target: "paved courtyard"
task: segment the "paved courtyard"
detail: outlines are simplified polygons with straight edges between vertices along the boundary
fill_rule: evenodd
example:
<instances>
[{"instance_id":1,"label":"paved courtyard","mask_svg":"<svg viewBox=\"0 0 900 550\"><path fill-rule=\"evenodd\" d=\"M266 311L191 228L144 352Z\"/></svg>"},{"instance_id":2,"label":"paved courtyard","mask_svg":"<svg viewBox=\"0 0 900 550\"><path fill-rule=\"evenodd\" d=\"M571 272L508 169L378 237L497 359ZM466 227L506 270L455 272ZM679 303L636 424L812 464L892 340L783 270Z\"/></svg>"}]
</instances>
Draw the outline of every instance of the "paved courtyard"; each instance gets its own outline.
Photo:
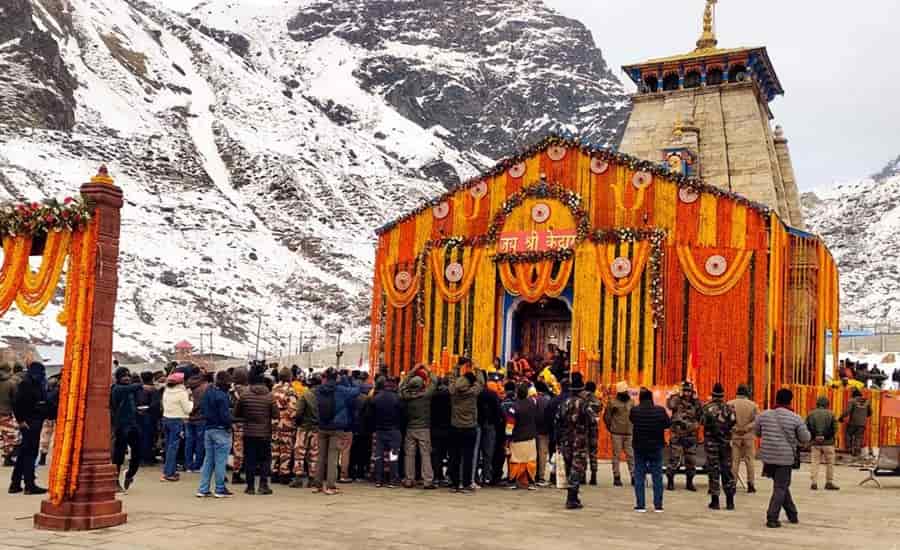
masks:
<instances>
[{"instance_id":1,"label":"paved courtyard","mask_svg":"<svg viewBox=\"0 0 900 550\"><path fill-rule=\"evenodd\" d=\"M551 489L529 492L485 488L474 495L456 495L441 491L375 489L368 485L344 486L345 493L331 498L277 485L273 496L248 496L240 494L229 500L195 499L197 475L185 474L179 484L160 484L157 470L145 469L124 501L130 518L125 526L90 532L62 533L34 530L31 517L39 506L39 497L0 495L0 549L177 549L184 550L248 548L379 549L424 548L511 549L515 548L552 549L586 548L621 549L805 549L900 549L900 478L887 479L880 490L872 485L857 487L863 473L842 466L837 473L841 492L810 492L806 467L794 478L794 496L801 512L801 524L774 530L764 528L764 512L772 482L761 480L756 496L739 493L736 512L710 512L706 507L706 479L698 476L700 492L695 495L682 490L666 494L665 514L635 514L631 489L612 489L608 465L601 465L602 487L583 490L584 510L572 512L563 510L564 492ZM9 468L2 468L0 475L9 476Z\"/></svg>"}]
</instances>

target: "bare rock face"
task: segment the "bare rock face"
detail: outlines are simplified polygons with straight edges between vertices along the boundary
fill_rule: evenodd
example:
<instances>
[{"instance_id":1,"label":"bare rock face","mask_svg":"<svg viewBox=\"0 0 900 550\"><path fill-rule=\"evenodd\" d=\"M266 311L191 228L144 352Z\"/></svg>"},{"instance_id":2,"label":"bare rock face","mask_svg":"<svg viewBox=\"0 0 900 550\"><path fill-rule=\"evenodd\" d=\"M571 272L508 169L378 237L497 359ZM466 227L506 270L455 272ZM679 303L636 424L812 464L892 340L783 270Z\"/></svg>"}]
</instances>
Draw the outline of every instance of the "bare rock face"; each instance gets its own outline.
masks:
<instances>
[{"instance_id":1,"label":"bare rock face","mask_svg":"<svg viewBox=\"0 0 900 550\"><path fill-rule=\"evenodd\" d=\"M69 196L103 162L124 191L119 300L116 316L116 351L148 357L200 332L216 332L216 351L242 355L255 346L257 316L262 316L261 348L276 355L300 329L326 344L328 327L343 327L345 340L361 340L367 335L376 228L551 130L575 130L599 143L615 144L629 106L626 97L585 27L536 3L522 0L340 0L333 2L269 2L263 11L256 0L201 3L189 13L175 13L173 0L0 0L0 201ZM60 341L65 337L50 313L37 318L0 318L0 336Z\"/></svg>"},{"instance_id":2,"label":"bare rock face","mask_svg":"<svg viewBox=\"0 0 900 550\"><path fill-rule=\"evenodd\" d=\"M74 91L78 83L63 62L57 42L51 32L42 30L34 23L32 5L28 0L6 0L0 8L0 88L0 120L7 123L30 127L60 130L70 130L75 122L75 108Z\"/></svg>"}]
</instances>

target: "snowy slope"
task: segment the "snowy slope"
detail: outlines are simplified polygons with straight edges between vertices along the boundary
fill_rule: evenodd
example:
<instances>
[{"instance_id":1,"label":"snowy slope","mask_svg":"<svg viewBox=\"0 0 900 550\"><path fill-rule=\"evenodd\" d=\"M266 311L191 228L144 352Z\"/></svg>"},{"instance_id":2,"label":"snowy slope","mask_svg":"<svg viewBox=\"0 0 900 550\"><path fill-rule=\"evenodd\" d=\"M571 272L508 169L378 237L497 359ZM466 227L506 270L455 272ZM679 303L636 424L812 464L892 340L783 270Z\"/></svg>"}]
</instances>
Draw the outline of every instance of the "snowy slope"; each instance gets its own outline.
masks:
<instances>
[{"instance_id":1,"label":"snowy slope","mask_svg":"<svg viewBox=\"0 0 900 550\"><path fill-rule=\"evenodd\" d=\"M69 195L105 161L125 194L115 350L148 357L184 338L197 343L200 332L214 332L216 349L243 356L255 337L257 315L263 315L262 348L275 351L286 345L288 332L314 331L323 343L327 332L341 325L353 340L365 338L374 228L461 178L469 177L515 144L559 125L581 130L601 140L614 141L628 108L624 95L583 26L525 1L457 2L442 26L422 25L424 14L408 2L329 2L254 0L187 2L179 0L11 0L0 7L0 164L0 200ZM0 335L57 341L64 335L47 314L35 320L11 314L0 320ZM527 37L554 58L516 57ZM578 54L564 59L560 53L578 46ZM316 13L323 19L314 25L307 20ZM510 83L499 87L499 73Z\"/></svg>"}]
</instances>

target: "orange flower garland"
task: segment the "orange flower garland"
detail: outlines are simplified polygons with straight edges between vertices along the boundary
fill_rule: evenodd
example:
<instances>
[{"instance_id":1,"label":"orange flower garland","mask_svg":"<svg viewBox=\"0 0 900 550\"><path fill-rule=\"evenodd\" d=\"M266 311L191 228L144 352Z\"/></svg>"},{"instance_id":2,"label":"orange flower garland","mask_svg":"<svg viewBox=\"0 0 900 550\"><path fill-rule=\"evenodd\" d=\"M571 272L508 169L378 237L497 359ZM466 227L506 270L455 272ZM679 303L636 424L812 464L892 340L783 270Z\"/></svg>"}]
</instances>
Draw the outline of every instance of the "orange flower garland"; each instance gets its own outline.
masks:
<instances>
[{"instance_id":1,"label":"orange flower garland","mask_svg":"<svg viewBox=\"0 0 900 550\"><path fill-rule=\"evenodd\" d=\"M479 247L475 247L469 250L467 261L463 260L463 278L452 290L445 279L442 258L443 249L438 248L431 250L432 273L433 279L442 298L447 302L455 304L461 301L469 292L474 281L483 253L483 248Z\"/></svg>"},{"instance_id":2,"label":"orange flower garland","mask_svg":"<svg viewBox=\"0 0 900 550\"><path fill-rule=\"evenodd\" d=\"M91 333L95 286L97 245L99 226L99 217L95 217L86 228L73 236L69 266L65 315L60 316L65 319L68 333L60 390L60 401L57 418L58 427L55 431L49 489L51 502L58 505L67 496L73 496L77 487L85 425L86 392L90 359Z\"/></svg>"},{"instance_id":3,"label":"orange flower garland","mask_svg":"<svg viewBox=\"0 0 900 550\"><path fill-rule=\"evenodd\" d=\"M71 231L51 231L48 235L41 265L38 272L34 273L26 268L16 300L17 307L27 316L35 316L41 313L54 296L68 252L71 235Z\"/></svg>"},{"instance_id":4,"label":"orange flower garland","mask_svg":"<svg viewBox=\"0 0 900 550\"><path fill-rule=\"evenodd\" d=\"M418 269L411 270L415 273L408 289L401 291L396 288L391 272L387 265L383 264L381 270L381 284L387 295L389 304L396 308L403 308L410 304L417 295L419 288L419 280Z\"/></svg>"},{"instance_id":5,"label":"orange flower garland","mask_svg":"<svg viewBox=\"0 0 900 550\"><path fill-rule=\"evenodd\" d=\"M632 272L628 276L618 280L614 277L610 266L615 256L616 244L597 244L597 254L598 272L603 283L611 294L621 297L632 293L638 286L642 278L644 270L650 255L650 243L646 241L640 241L635 244Z\"/></svg>"},{"instance_id":6,"label":"orange flower garland","mask_svg":"<svg viewBox=\"0 0 900 550\"><path fill-rule=\"evenodd\" d=\"M15 300L21 286L24 274L28 267L28 262L31 246L31 236L20 236L14 237L8 237L3 240L4 258L3 265L0 269L0 315L4 314Z\"/></svg>"},{"instance_id":7,"label":"orange flower garland","mask_svg":"<svg viewBox=\"0 0 900 550\"><path fill-rule=\"evenodd\" d=\"M677 254L685 275L695 290L707 296L720 296L727 293L740 282L749 265L753 252L748 250L738 251L724 274L718 277L712 278L701 272L694 259L691 249L686 246L677 246Z\"/></svg>"},{"instance_id":8,"label":"orange flower garland","mask_svg":"<svg viewBox=\"0 0 900 550\"><path fill-rule=\"evenodd\" d=\"M512 264L504 261L498 264L501 281L508 292L514 296L522 296L527 302L532 303L539 301L544 296L554 298L559 296L567 285L575 262L571 258L561 262L556 277L552 275L554 264L553 260L543 260L535 264L523 263Z\"/></svg>"}]
</instances>

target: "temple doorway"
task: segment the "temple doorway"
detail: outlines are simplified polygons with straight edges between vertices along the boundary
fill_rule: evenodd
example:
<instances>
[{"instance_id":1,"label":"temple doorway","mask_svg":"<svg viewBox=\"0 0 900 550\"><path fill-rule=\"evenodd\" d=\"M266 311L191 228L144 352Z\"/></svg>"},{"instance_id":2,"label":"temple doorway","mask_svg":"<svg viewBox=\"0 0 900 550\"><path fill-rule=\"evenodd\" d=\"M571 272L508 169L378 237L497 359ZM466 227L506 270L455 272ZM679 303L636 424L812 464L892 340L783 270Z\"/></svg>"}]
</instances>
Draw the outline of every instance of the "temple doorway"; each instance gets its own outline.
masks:
<instances>
[{"instance_id":1,"label":"temple doorway","mask_svg":"<svg viewBox=\"0 0 900 550\"><path fill-rule=\"evenodd\" d=\"M572 317L571 307L566 300L546 297L534 303L530 303L523 301L516 305L512 314L512 352L521 351L530 356L546 353L551 344L563 350L569 350L571 341Z\"/></svg>"}]
</instances>

